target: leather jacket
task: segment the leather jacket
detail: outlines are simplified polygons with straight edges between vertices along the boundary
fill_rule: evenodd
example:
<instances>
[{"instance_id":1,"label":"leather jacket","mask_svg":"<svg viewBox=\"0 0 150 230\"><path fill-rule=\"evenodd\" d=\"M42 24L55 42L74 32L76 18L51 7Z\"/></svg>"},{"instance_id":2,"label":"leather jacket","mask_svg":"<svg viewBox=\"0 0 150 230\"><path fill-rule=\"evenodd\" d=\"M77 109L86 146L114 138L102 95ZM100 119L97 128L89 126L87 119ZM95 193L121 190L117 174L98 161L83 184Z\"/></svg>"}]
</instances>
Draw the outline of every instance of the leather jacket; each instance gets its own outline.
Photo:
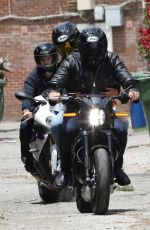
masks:
<instances>
[{"instance_id":1,"label":"leather jacket","mask_svg":"<svg viewBox=\"0 0 150 230\"><path fill-rule=\"evenodd\" d=\"M80 55L78 51L76 50L64 60L61 65L57 70L57 71L52 80L52 82L56 83L60 90L64 90L64 89L68 92L74 92L89 93L87 94L94 93L98 93L106 91L106 87L118 89L119 92L122 86L124 89L129 86L131 82L135 80L133 76L131 75L122 61L118 55L114 53L108 51L103 62L98 65L100 66L94 67L92 68L85 63L83 63Z\"/></svg>"},{"instance_id":2,"label":"leather jacket","mask_svg":"<svg viewBox=\"0 0 150 230\"><path fill-rule=\"evenodd\" d=\"M42 75L40 70L37 68L36 68L30 72L28 76L25 80L24 83L24 90L22 90L30 96L33 97L40 95L44 91L47 89L49 89L49 85L48 83ZM32 106L34 106L34 105L33 101L27 99L22 101L22 110L29 109L27 110L31 110Z\"/></svg>"}]
</instances>

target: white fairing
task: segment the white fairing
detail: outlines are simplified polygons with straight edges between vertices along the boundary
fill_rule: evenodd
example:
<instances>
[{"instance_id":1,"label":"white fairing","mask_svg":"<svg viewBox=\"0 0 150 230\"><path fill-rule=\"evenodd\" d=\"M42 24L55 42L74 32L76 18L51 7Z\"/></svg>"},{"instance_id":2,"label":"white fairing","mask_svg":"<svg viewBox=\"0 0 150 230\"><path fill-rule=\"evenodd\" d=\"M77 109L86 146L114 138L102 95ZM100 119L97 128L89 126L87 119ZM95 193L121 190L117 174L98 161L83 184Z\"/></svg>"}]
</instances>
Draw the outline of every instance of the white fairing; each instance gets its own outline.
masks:
<instances>
[{"instance_id":1,"label":"white fairing","mask_svg":"<svg viewBox=\"0 0 150 230\"><path fill-rule=\"evenodd\" d=\"M39 108L34 117L34 120L35 124L41 124L39 125L44 127L42 128L46 128L49 129L49 131L50 131L50 127L50 123L46 123L48 117L50 120L55 116L55 112L65 111L65 107L62 103L58 103L54 106L51 106L47 100L43 97L41 95L36 97L35 98L35 99L43 101L47 102L46 103L45 105L41 104ZM52 132L49 132L50 133Z\"/></svg>"},{"instance_id":2,"label":"white fairing","mask_svg":"<svg viewBox=\"0 0 150 230\"><path fill-rule=\"evenodd\" d=\"M58 160L58 156L56 148L56 145L54 144L50 146L51 158L52 172L52 174L55 174L55 172L59 172L61 170L60 167L60 160Z\"/></svg>"},{"instance_id":3,"label":"white fairing","mask_svg":"<svg viewBox=\"0 0 150 230\"><path fill-rule=\"evenodd\" d=\"M38 96L34 98L40 100L47 102L46 103L45 105L41 104L39 107L38 111L35 113L34 118L34 122L35 124L39 124L39 125L44 127L42 128L46 128L50 130L50 125L46 123L47 118L49 117L53 118L55 115L53 111L52 112L52 107L50 105L47 101L48 100L43 99L45 98L41 96Z\"/></svg>"},{"instance_id":4,"label":"white fairing","mask_svg":"<svg viewBox=\"0 0 150 230\"><path fill-rule=\"evenodd\" d=\"M45 104L41 104L38 109L36 113L34 115L34 126L39 129L41 130L42 135L38 137L37 135L34 140L34 137L33 140L29 145L30 147L30 152L32 152L34 158L38 161L44 145L49 135L50 133L51 135L51 121L55 115L55 112L57 112L61 111L65 109L62 103L59 103L54 106L51 106L49 103L43 96L39 95L40 96L36 96L34 99L38 101L45 101ZM57 154L56 145L51 145L50 147L49 154L51 155L52 173L58 170Z\"/></svg>"},{"instance_id":5,"label":"white fairing","mask_svg":"<svg viewBox=\"0 0 150 230\"><path fill-rule=\"evenodd\" d=\"M43 147L47 139L48 135L49 134L46 134L44 135L42 140L40 139L35 139L35 141L34 141L29 144L30 148L30 152L32 152L34 158L38 161L39 161L39 157L41 153Z\"/></svg>"}]
</instances>

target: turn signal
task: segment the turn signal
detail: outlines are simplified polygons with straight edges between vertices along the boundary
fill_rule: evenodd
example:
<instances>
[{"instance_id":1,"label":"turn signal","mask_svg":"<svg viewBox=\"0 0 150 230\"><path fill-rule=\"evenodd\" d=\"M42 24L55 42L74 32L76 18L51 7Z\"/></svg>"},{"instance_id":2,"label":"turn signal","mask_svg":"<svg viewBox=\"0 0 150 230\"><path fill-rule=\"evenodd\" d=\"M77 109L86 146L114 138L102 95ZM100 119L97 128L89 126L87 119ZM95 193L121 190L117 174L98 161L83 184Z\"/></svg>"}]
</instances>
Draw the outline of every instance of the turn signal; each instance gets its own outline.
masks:
<instances>
[{"instance_id":1,"label":"turn signal","mask_svg":"<svg viewBox=\"0 0 150 230\"><path fill-rule=\"evenodd\" d=\"M126 117L130 115L129 114L125 112L119 112L112 114L112 116L122 117Z\"/></svg>"},{"instance_id":2,"label":"turn signal","mask_svg":"<svg viewBox=\"0 0 150 230\"><path fill-rule=\"evenodd\" d=\"M77 113L65 113L64 112L63 117L76 117L77 115Z\"/></svg>"}]
</instances>

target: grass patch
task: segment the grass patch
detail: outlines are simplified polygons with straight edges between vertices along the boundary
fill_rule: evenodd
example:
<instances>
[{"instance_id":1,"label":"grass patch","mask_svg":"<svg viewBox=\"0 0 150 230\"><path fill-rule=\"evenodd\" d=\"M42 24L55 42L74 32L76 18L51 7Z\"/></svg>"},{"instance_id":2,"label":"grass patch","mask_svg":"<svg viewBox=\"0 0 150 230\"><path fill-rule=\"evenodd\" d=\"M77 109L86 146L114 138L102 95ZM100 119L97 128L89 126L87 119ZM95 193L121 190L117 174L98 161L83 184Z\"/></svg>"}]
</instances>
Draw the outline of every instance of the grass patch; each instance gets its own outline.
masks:
<instances>
[{"instance_id":1,"label":"grass patch","mask_svg":"<svg viewBox=\"0 0 150 230\"><path fill-rule=\"evenodd\" d=\"M148 133L148 127L145 127L141 128L136 128L132 130L135 132L140 132L147 131Z\"/></svg>"},{"instance_id":2,"label":"grass patch","mask_svg":"<svg viewBox=\"0 0 150 230\"><path fill-rule=\"evenodd\" d=\"M150 173L150 168L147 168L145 171L145 173Z\"/></svg>"},{"instance_id":3,"label":"grass patch","mask_svg":"<svg viewBox=\"0 0 150 230\"><path fill-rule=\"evenodd\" d=\"M133 185L130 184L130 185L123 186L117 185L116 190L119 191L128 191L126 192L130 191L134 191L134 189Z\"/></svg>"}]
</instances>

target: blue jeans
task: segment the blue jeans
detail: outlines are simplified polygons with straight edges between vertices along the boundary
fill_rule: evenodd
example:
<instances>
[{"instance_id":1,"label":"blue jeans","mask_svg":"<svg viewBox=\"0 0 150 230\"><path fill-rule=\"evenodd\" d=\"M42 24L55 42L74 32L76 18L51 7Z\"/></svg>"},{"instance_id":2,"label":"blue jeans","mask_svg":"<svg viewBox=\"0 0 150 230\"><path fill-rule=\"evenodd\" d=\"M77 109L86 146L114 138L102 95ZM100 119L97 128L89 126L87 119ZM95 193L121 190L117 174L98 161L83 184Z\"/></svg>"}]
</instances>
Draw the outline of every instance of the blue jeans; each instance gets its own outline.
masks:
<instances>
[{"instance_id":1,"label":"blue jeans","mask_svg":"<svg viewBox=\"0 0 150 230\"><path fill-rule=\"evenodd\" d=\"M58 152L60 156L62 163L62 171L66 171L66 168L69 168L70 160L69 154L71 147L71 142L72 138L76 133L78 130L78 125L76 121L77 118L63 118L63 112L60 112L54 117L52 122L51 125L52 135L56 144ZM127 141L128 121L124 119L116 118L114 122L115 122L114 127L115 125L115 133L118 138L119 138L121 153L117 161L117 165L120 169L122 167L123 163L123 155L126 147Z\"/></svg>"},{"instance_id":2,"label":"blue jeans","mask_svg":"<svg viewBox=\"0 0 150 230\"><path fill-rule=\"evenodd\" d=\"M76 123L76 118L64 118L63 116L63 112L60 112L54 117L52 121L51 126L52 135L56 144L57 148L58 154L61 160L61 165L62 171L66 172L71 167L69 167L71 162L70 161L70 155L71 141L73 137L78 129L78 125Z\"/></svg>"}]
</instances>

